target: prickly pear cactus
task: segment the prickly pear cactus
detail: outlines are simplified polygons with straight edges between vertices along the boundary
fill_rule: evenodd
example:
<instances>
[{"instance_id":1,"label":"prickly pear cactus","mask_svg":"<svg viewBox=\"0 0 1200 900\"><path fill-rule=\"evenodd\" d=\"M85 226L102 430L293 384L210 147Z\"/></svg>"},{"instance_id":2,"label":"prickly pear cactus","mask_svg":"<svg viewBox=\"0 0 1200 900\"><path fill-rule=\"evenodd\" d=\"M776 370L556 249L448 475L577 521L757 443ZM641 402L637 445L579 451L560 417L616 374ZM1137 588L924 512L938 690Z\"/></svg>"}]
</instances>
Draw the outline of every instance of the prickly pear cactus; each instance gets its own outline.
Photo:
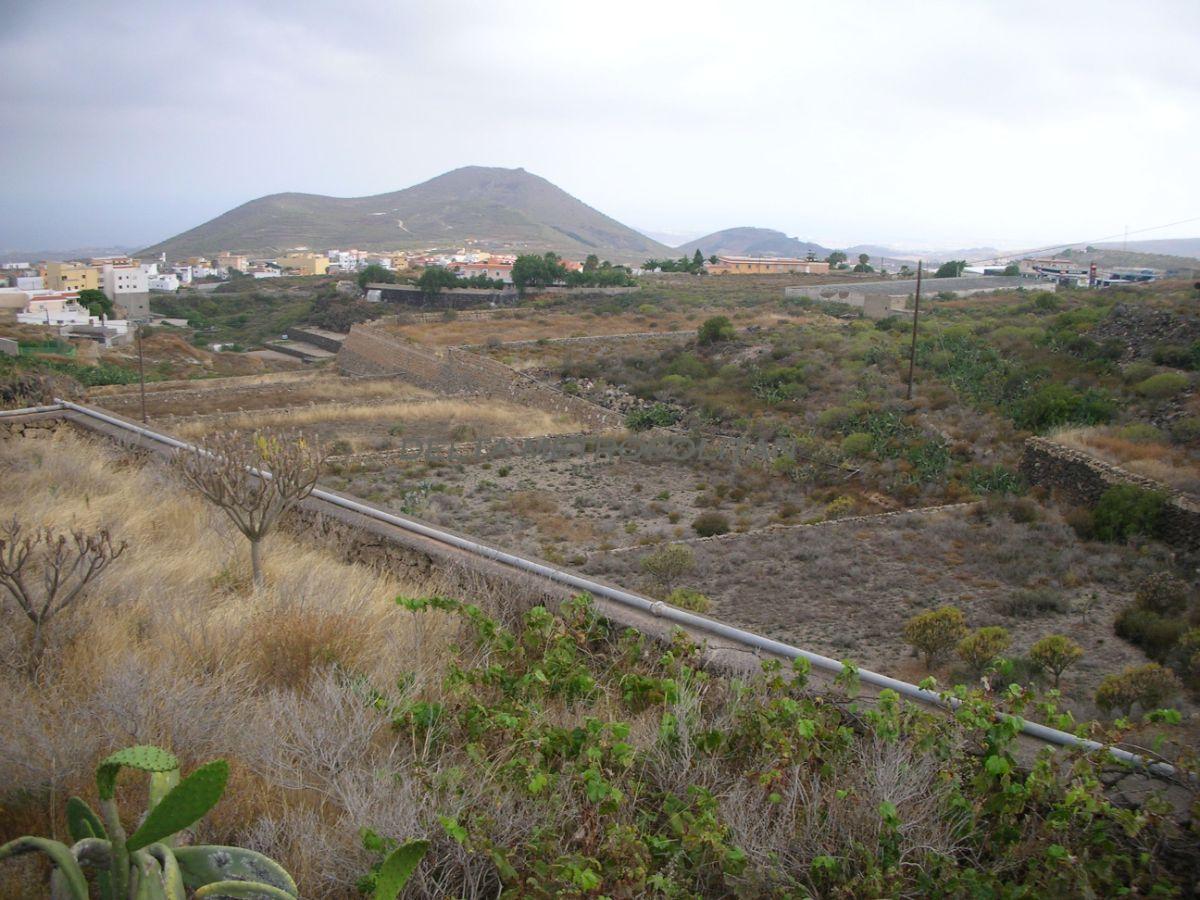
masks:
<instances>
[{"instance_id":1,"label":"prickly pear cactus","mask_svg":"<svg viewBox=\"0 0 1200 900\"><path fill-rule=\"evenodd\" d=\"M81 798L72 797L67 804L68 827L74 846L39 837L21 837L0 847L0 860L30 852L43 853L51 859L50 894L53 900L91 900L85 870L93 873L101 900L187 900L188 889L198 897L258 898L291 900L299 895L295 883L281 866L264 855L233 847L199 846L175 849L169 844L173 835L195 823L217 803L226 788L230 769L224 759L207 763L180 780L176 756L154 746L137 746L111 754L97 767L96 780L102 816L98 816ZM116 778L120 768L132 768L151 773L147 815L132 836L126 838L115 799Z\"/></svg>"},{"instance_id":2,"label":"prickly pear cactus","mask_svg":"<svg viewBox=\"0 0 1200 900\"><path fill-rule=\"evenodd\" d=\"M149 772L168 772L179 768L178 759L172 754L159 748L148 745L139 745L115 752L104 760L97 769L96 778L98 793L101 800L108 800L114 797L117 772L123 767L133 768Z\"/></svg>"},{"instance_id":3,"label":"prickly pear cactus","mask_svg":"<svg viewBox=\"0 0 1200 900\"><path fill-rule=\"evenodd\" d=\"M131 852L163 840L193 824L206 814L221 798L228 780L229 770L227 761L217 760L197 768L168 792L150 812L140 827L127 839L127 847Z\"/></svg>"}]
</instances>

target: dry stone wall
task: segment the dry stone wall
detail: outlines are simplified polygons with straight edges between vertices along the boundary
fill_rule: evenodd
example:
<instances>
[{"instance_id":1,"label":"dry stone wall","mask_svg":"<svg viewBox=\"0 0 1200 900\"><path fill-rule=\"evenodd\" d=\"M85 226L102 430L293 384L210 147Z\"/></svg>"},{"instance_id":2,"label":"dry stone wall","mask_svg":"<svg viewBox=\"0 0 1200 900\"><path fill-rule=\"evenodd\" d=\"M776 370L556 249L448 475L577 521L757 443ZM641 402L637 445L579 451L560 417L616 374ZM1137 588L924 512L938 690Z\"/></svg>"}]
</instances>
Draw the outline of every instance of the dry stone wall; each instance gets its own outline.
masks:
<instances>
[{"instance_id":1,"label":"dry stone wall","mask_svg":"<svg viewBox=\"0 0 1200 900\"><path fill-rule=\"evenodd\" d=\"M441 350L423 347L381 333L363 325L354 325L338 354L337 366L344 375L390 375L401 378L423 388L445 394L475 394L508 401L554 414L567 415L579 422L586 430L600 430L620 425L620 417L611 411L582 399L565 394L494 360L461 349L451 348Z\"/></svg>"},{"instance_id":2,"label":"dry stone wall","mask_svg":"<svg viewBox=\"0 0 1200 900\"><path fill-rule=\"evenodd\" d=\"M1128 484L1165 494L1168 498L1163 513L1161 538L1171 545L1200 550L1200 499L1173 490L1167 486L1098 459L1090 454L1059 444L1046 438L1032 437L1026 441L1020 468L1029 482L1049 486L1071 502L1093 507L1108 489L1118 484Z\"/></svg>"}]
</instances>

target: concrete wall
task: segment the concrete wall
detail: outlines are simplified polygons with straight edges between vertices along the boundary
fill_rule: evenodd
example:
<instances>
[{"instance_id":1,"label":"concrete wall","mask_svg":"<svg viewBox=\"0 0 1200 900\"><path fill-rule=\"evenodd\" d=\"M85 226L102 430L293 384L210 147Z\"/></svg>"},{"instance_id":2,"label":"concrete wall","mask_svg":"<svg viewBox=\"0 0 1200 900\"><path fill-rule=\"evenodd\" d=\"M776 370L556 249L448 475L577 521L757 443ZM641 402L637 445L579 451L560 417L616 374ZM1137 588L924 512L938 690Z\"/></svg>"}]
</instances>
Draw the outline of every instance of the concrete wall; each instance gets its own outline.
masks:
<instances>
[{"instance_id":1,"label":"concrete wall","mask_svg":"<svg viewBox=\"0 0 1200 900\"><path fill-rule=\"evenodd\" d=\"M1191 549L1200 549L1200 499L1173 490L1167 486L1098 459L1091 455L1044 438L1034 437L1026 441L1020 468L1030 482L1052 488L1072 503L1093 507L1110 487L1120 484L1129 484L1168 495L1168 501L1164 510L1161 537L1167 543Z\"/></svg>"},{"instance_id":2,"label":"concrete wall","mask_svg":"<svg viewBox=\"0 0 1200 900\"><path fill-rule=\"evenodd\" d=\"M568 395L489 358L456 348L437 349L422 347L356 323L342 346L337 358L338 371L351 375L393 375L423 388L446 394L469 393L506 400L555 414L564 414L573 418L588 430L617 427L621 419L616 413L577 397Z\"/></svg>"}]
</instances>

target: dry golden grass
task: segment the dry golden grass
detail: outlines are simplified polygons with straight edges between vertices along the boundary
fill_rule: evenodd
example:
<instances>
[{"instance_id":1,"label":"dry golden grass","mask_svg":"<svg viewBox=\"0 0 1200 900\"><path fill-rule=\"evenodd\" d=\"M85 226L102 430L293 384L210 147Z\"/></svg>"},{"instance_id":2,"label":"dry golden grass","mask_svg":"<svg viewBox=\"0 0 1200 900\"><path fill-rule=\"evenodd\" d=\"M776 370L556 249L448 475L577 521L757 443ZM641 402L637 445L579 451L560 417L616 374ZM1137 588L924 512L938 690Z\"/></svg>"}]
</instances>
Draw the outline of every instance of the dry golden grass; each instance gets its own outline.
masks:
<instances>
[{"instance_id":1,"label":"dry golden grass","mask_svg":"<svg viewBox=\"0 0 1200 900\"><path fill-rule=\"evenodd\" d=\"M92 796L91 772L99 758L120 746L146 742L173 748L187 767L218 755L231 760L233 785L198 837L223 843L248 843L275 854L299 878L305 896L355 896L349 885L365 863L355 844L357 827L336 782L342 776L365 778L396 746L386 720L366 703L363 692L371 685L393 693L401 680L422 692L440 661L449 635L441 620L413 616L392 602L397 595L419 595L441 588L440 584L401 580L339 559L283 533L272 536L266 551L267 589L251 591L246 543L221 514L175 484L164 467L127 461L108 446L63 430L51 438L0 439L0 508L27 523L107 529L130 546L85 598L51 622L47 661L37 683L19 671L29 625L6 594L0 605L0 842L22 833L63 834L62 805L70 793ZM31 869L0 869L0 897L41 896ZM132 817L144 786L137 784L125 796Z\"/></svg>"},{"instance_id":2,"label":"dry golden grass","mask_svg":"<svg viewBox=\"0 0 1200 900\"><path fill-rule=\"evenodd\" d=\"M388 399L399 401L432 397L429 392L395 379L354 379L341 377L333 373L320 373L298 378L270 378L218 379L213 382L174 383L175 388L148 392L147 407L150 416L183 416L257 409L293 407L322 402L364 402ZM139 393L127 388L120 392L89 392L89 400L119 412L137 411L140 405Z\"/></svg>"},{"instance_id":3,"label":"dry golden grass","mask_svg":"<svg viewBox=\"0 0 1200 900\"><path fill-rule=\"evenodd\" d=\"M393 402L374 404L341 404L319 405L283 410L240 413L181 423L173 429L179 436L194 437L216 430L244 430L263 427L300 428L327 423L375 423L379 422L407 424L437 423L449 428L461 425L487 429L491 433L512 437L521 437L578 432L582 427L572 418L502 401L435 400L427 402Z\"/></svg>"},{"instance_id":4,"label":"dry golden grass","mask_svg":"<svg viewBox=\"0 0 1200 900\"><path fill-rule=\"evenodd\" d=\"M1129 431L1116 426L1062 429L1050 435L1051 439L1066 446L1092 454L1099 458L1139 475L1158 481L1177 490L1195 494L1200 493L1200 461L1184 449L1154 438L1135 433L1132 438Z\"/></svg>"}]
</instances>

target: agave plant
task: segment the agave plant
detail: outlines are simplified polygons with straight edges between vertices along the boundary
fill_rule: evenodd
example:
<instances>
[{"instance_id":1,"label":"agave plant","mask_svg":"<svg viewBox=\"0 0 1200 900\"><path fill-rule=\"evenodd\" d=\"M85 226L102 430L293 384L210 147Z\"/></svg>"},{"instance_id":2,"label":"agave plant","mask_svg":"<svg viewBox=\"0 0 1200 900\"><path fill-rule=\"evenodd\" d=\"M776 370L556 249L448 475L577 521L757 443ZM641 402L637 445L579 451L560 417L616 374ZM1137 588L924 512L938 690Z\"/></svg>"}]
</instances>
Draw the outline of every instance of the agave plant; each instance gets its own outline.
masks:
<instances>
[{"instance_id":1,"label":"agave plant","mask_svg":"<svg viewBox=\"0 0 1200 900\"><path fill-rule=\"evenodd\" d=\"M89 900L87 873L91 875L103 900L185 900L189 895L199 898L262 898L266 900L288 900L299 896L293 878L274 860L253 851L229 846L175 846L176 836L206 814L222 796L228 777L228 763L219 759L201 766L181 780L178 761L173 754L153 746L136 746L116 752L104 760L95 771L100 816L78 797L72 797L67 804L68 829L73 845L29 835L0 846L0 860L27 852L44 852L53 862L49 883L53 900ZM133 833L127 836L119 817L115 796L117 776L121 768L137 769L150 773L148 810Z\"/></svg>"}]
</instances>

